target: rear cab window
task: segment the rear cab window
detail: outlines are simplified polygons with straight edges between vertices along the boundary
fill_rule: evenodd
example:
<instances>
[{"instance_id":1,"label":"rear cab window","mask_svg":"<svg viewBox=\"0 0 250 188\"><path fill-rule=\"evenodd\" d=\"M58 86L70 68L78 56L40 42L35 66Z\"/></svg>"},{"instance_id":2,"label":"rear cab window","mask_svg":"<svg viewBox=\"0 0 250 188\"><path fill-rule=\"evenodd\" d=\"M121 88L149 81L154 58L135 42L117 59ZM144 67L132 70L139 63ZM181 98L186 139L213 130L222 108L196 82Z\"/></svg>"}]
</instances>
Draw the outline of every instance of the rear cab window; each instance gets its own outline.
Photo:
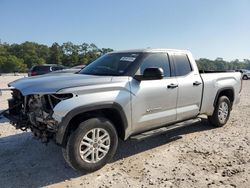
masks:
<instances>
[{"instance_id":1,"label":"rear cab window","mask_svg":"<svg viewBox=\"0 0 250 188\"><path fill-rule=\"evenodd\" d=\"M174 54L173 57L175 66L175 70L176 76L184 76L188 74L193 71L193 70L187 55L185 54Z\"/></svg>"}]
</instances>

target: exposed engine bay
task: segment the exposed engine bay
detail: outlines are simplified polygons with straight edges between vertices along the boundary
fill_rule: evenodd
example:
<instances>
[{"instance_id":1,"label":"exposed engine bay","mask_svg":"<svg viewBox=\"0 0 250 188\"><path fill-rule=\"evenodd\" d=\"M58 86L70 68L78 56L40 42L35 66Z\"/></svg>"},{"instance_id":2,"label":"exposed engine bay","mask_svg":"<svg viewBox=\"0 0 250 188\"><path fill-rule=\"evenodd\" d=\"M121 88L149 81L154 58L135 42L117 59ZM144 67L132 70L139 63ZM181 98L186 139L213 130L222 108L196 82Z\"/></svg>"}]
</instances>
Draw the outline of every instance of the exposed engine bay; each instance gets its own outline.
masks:
<instances>
[{"instance_id":1,"label":"exposed engine bay","mask_svg":"<svg viewBox=\"0 0 250 188\"><path fill-rule=\"evenodd\" d=\"M8 111L4 113L4 114L17 129L25 130L30 129L33 133L35 137L39 138L43 142L48 142L52 138L53 138L58 128L58 122L52 118L53 109L60 101L68 99L74 95L70 94L38 94L23 96L21 92L16 89L12 89L12 98L8 100L9 107Z\"/></svg>"}]
</instances>

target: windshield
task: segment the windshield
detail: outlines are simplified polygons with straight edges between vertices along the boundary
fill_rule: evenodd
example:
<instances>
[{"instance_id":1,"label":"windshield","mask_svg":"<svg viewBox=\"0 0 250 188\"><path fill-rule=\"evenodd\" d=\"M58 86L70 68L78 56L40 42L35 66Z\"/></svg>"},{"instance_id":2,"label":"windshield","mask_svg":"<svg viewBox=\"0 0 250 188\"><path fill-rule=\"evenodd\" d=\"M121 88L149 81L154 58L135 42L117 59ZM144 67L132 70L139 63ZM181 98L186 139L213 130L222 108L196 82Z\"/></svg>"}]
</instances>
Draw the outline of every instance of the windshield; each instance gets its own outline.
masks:
<instances>
[{"instance_id":1,"label":"windshield","mask_svg":"<svg viewBox=\"0 0 250 188\"><path fill-rule=\"evenodd\" d=\"M109 53L111 54L107 54L99 58L87 66L78 73L82 74L99 75L119 76L120 76L124 75L132 63L138 58L139 54L137 53Z\"/></svg>"}]
</instances>

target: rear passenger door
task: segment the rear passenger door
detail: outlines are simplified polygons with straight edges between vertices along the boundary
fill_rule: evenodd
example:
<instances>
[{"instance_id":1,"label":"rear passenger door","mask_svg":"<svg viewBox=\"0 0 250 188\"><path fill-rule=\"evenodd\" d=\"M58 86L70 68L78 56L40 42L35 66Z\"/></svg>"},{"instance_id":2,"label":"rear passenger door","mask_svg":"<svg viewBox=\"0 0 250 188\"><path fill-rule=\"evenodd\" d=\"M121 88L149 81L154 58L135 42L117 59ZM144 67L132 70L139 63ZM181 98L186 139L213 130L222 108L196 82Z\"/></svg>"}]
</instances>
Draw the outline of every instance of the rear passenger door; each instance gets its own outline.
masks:
<instances>
[{"instance_id":1,"label":"rear passenger door","mask_svg":"<svg viewBox=\"0 0 250 188\"><path fill-rule=\"evenodd\" d=\"M177 121L191 118L197 116L199 113L201 103L202 93L202 81L198 70L197 67L192 67L192 64L190 63L190 59L187 54L183 53L172 53L171 56L172 62L174 63L175 73L176 78L178 83L179 91L178 89L177 106Z\"/></svg>"}]
</instances>

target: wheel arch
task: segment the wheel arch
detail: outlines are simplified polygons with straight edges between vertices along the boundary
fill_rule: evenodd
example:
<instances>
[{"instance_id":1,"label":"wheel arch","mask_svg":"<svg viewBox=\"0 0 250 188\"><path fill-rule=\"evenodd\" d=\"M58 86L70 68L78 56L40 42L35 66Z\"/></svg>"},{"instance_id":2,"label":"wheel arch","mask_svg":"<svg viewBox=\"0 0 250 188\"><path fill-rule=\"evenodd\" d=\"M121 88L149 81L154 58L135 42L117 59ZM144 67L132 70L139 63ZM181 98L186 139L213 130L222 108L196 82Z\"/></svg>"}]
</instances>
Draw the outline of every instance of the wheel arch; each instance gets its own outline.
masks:
<instances>
[{"instance_id":1,"label":"wheel arch","mask_svg":"<svg viewBox=\"0 0 250 188\"><path fill-rule=\"evenodd\" d=\"M81 106L74 109L67 113L67 114L59 124L58 126L58 130L56 134L56 143L63 146L63 147L66 146L67 141L68 137L69 136L71 131L76 129L78 127L79 123L92 117L97 117L99 116L104 117L110 120L114 125L117 132L119 138L124 139L125 139L125 133L128 126L127 118L123 109L120 104L113 102L109 102L111 103L94 104L85 106Z\"/></svg>"},{"instance_id":2,"label":"wheel arch","mask_svg":"<svg viewBox=\"0 0 250 188\"><path fill-rule=\"evenodd\" d=\"M235 98L234 88L230 87L225 87L227 88L222 88L218 90L216 95L215 98L213 105L215 107L218 101L221 96L225 96L228 97L231 103L232 106Z\"/></svg>"},{"instance_id":3,"label":"wheel arch","mask_svg":"<svg viewBox=\"0 0 250 188\"><path fill-rule=\"evenodd\" d=\"M243 74L242 77L242 78L246 80L249 79L248 75L247 74Z\"/></svg>"}]
</instances>

